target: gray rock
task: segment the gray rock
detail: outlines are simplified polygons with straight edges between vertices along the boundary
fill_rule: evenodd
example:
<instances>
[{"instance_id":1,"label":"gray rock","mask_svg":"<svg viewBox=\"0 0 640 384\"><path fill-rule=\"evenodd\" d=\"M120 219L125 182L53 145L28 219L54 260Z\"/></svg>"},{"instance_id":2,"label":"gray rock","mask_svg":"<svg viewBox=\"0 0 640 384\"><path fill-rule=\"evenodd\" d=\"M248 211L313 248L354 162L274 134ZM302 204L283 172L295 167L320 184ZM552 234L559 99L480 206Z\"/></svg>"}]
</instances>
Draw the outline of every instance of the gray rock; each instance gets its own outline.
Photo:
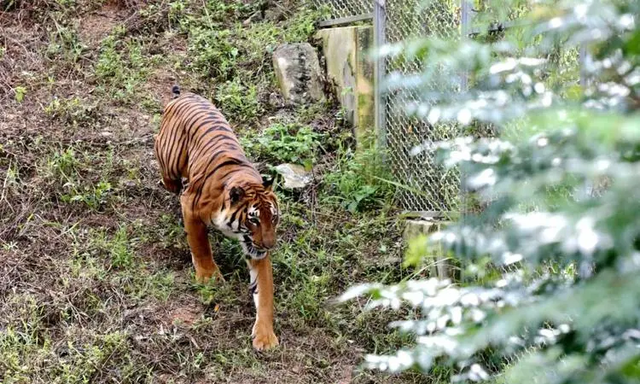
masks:
<instances>
[{"instance_id":1,"label":"gray rock","mask_svg":"<svg viewBox=\"0 0 640 384\"><path fill-rule=\"evenodd\" d=\"M268 103L272 108L277 109L282 108L284 105L284 101L281 95L275 92L274 92L270 94L268 99Z\"/></svg>"},{"instance_id":2,"label":"gray rock","mask_svg":"<svg viewBox=\"0 0 640 384\"><path fill-rule=\"evenodd\" d=\"M299 104L319 101L324 98L322 85L320 68L317 53L313 47L307 43L298 43L294 44L284 44L279 46L275 51L273 55L273 64L280 90L287 105Z\"/></svg>"},{"instance_id":3,"label":"gray rock","mask_svg":"<svg viewBox=\"0 0 640 384\"><path fill-rule=\"evenodd\" d=\"M311 173L306 171L302 166L295 164L284 163L275 167L276 172L283 176L284 180L283 188L291 190L297 190L306 188L310 184L313 179Z\"/></svg>"},{"instance_id":4,"label":"gray rock","mask_svg":"<svg viewBox=\"0 0 640 384\"><path fill-rule=\"evenodd\" d=\"M284 13L278 8L274 9L267 9L264 14L264 18L269 21L275 22L283 20L285 17Z\"/></svg>"}]
</instances>

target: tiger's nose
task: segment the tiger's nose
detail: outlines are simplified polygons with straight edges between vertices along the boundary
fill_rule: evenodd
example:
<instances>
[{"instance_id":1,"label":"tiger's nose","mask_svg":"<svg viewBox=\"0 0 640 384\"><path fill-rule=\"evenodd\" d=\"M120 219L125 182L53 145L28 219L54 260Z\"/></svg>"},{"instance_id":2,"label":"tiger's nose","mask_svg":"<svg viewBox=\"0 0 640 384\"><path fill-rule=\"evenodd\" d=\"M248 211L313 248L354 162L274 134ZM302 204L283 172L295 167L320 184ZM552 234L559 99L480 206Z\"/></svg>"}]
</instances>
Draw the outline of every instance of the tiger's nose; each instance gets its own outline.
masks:
<instances>
[{"instance_id":1,"label":"tiger's nose","mask_svg":"<svg viewBox=\"0 0 640 384\"><path fill-rule=\"evenodd\" d=\"M264 249L268 250L272 249L275 245L275 238L267 238L263 239L262 245Z\"/></svg>"}]
</instances>

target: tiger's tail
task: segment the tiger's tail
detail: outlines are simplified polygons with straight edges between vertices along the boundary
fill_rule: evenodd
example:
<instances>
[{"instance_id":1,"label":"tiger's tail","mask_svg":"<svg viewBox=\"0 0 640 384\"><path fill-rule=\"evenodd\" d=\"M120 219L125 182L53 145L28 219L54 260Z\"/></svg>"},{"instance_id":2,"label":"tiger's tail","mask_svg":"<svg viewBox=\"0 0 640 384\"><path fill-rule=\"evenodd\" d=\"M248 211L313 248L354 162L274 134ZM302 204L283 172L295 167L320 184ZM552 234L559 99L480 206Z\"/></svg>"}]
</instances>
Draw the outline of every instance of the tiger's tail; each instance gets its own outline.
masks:
<instances>
[{"instance_id":1,"label":"tiger's tail","mask_svg":"<svg viewBox=\"0 0 640 384\"><path fill-rule=\"evenodd\" d=\"M174 85L172 88L173 99L175 99L179 97L181 92L180 89L181 88L177 85Z\"/></svg>"}]
</instances>

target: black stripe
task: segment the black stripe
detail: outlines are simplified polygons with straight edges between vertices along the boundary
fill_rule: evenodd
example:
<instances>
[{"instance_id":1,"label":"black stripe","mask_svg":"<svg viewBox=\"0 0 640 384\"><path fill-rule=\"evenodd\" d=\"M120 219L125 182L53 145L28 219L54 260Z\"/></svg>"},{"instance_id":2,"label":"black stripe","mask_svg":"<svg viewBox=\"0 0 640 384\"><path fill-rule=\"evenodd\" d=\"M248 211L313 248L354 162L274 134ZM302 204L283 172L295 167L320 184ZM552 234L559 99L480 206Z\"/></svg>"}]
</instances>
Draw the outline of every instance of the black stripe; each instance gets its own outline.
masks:
<instances>
[{"instance_id":1,"label":"black stripe","mask_svg":"<svg viewBox=\"0 0 640 384\"><path fill-rule=\"evenodd\" d=\"M239 166L243 165L243 163L242 159L233 158L229 158L231 159L226 160L220 164L216 165L216 166L205 178L205 180L212 175L222 168L233 165Z\"/></svg>"},{"instance_id":2,"label":"black stripe","mask_svg":"<svg viewBox=\"0 0 640 384\"><path fill-rule=\"evenodd\" d=\"M213 137L193 154L193 158L196 159L200 158L205 152L207 150L215 151L214 152L213 156L217 158L217 154L222 153L228 153L231 151L222 149L218 151L215 150L217 146L225 143L230 140L236 142L233 138L226 136L217 136ZM211 163L212 159L210 157L207 167L204 168L206 171Z\"/></svg>"},{"instance_id":3,"label":"black stripe","mask_svg":"<svg viewBox=\"0 0 640 384\"><path fill-rule=\"evenodd\" d=\"M226 160L220 164L219 164L202 179L200 181L199 187L197 191L196 190L196 195L193 201L192 210L200 199L204 186L209 178L219 170L225 167L230 166L238 166L240 167L247 166L247 164L243 164L242 160L234 158L230 158L232 159Z\"/></svg>"},{"instance_id":4,"label":"black stripe","mask_svg":"<svg viewBox=\"0 0 640 384\"><path fill-rule=\"evenodd\" d=\"M169 132L169 136L165 138L164 142L165 142L168 147L168 151L166 154L169 158L172 156L177 136L183 129L182 125L183 125L182 119L177 114L168 122L170 130ZM186 105L187 110L190 105Z\"/></svg>"},{"instance_id":5,"label":"black stripe","mask_svg":"<svg viewBox=\"0 0 640 384\"><path fill-rule=\"evenodd\" d=\"M202 110L202 106L197 104L193 104L191 108L185 110L185 118L184 116L183 121L184 131L191 140L191 129L194 125L199 119L203 118L204 111Z\"/></svg>"},{"instance_id":6,"label":"black stripe","mask_svg":"<svg viewBox=\"0 0 640 384\"><path fill-rule=\"evenodd\" d=\"M187 140L183 140L181 145L179 149L176 153L175 160L175 166L176 172L180 177L182 174L182 172L180 172L180 165L181 161L180 161L183 154L185 153L187 144ZM187 160L188 158L188 153L187 155Z\"/></svg>"},{"instance_id":7,"label":"black stripe","mask_svg":"<svg viewBox=\"0 0 640 384\"><path fill-rule=\"evenodd\" d=\"M198 137L194 143L193 142L192 148L197 148L205 137L211 132L220 131L232 132L223 126L219 125L214 125L210 127L204 132L200 133ZM206 126L214 122L209 119L205 119L196 129L195 132L199 131ZM217 137L219 135L215 135L213 138Z\"/></svg>"},{"instance_id":8,"label":"black stripe","mask_svg":"<svg viewBox=\"0 0 640 384\"><path fill-rule=\"evenodd\" d=\"M260 178L252 164L251 164L247 161L247 162L242 164L238 164L238 167L243 168L248 168L254 172L253 176L260 179L259 183L260 181L261 183L261 178ZM220 177L220 180L223 180L237 172L243 171L243 169L233 169L228 172Z\"/></svg>"},{"instance_id":9,"label":"black stripe","mask_svg":"<svg viewBox=\"0 0 640 384\"><path fill-rule=\"evenodd\" d=\"M239 207L232 213L232 214L229 222L232 223L236 220L236 215L241 212L244 208L243 206ZM246 205L245 203L244 205Z\"/></svg>"},{"instance_id":10,"label":"black stripe","mask_svg":"<svg viewBox=\"0 0 640 384\"><path fill-rule=\"evenodd\" d=\"M209 159L206 166L200 171L205 172L218 157L218 156L226 154L228 152L224 150L219 150L221 151L214 152L214 153ZM193 160L194 159L198 159L202 153L205 148L209 149L214 150L215 148L219 143L213 143L215 144L210 147L212 148L204 147L203 147L201 151L199 151L192 155ZM191 173L191 166L190 164L189 170ZM214 142L213 138L210 142ZM208 142L207 145L209 144Z\"/></svg>"},{"instance_id":11,"label":"black stripe","mask_svg":"<svg viewBox=\"0 0 640 384\"><path fill-rule=\"evenodd\" d=\"M194 104L188 101L188 99L181 99L176 102L177 107L172 117L176 119L181 120L184 113L186 109L198 104Z\"/></svg>"}]
</instances>

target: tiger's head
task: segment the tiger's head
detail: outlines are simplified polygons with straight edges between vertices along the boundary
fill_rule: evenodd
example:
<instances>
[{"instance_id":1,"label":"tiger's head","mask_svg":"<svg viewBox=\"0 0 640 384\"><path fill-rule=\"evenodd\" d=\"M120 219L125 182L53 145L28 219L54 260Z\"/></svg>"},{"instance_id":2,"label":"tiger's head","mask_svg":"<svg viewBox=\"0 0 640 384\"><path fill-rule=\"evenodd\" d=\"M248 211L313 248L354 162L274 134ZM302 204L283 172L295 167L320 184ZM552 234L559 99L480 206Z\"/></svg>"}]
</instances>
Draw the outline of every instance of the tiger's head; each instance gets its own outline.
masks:
<instances>
[{"instance_id":1,"label":"tiger's head","mask_svg":"<svg viewBox=\"0 0 640 384\"><path fill-rule=\"evenodd\" d=\"M277 200L270 181L262 184L235 185L228 190L228 197L231 207L227 225L236 233L245 255L257 260L264 258L269 250L273 249L276 244L276 232L280 213L278 207Z\"/></svg>"}]
</instances>

